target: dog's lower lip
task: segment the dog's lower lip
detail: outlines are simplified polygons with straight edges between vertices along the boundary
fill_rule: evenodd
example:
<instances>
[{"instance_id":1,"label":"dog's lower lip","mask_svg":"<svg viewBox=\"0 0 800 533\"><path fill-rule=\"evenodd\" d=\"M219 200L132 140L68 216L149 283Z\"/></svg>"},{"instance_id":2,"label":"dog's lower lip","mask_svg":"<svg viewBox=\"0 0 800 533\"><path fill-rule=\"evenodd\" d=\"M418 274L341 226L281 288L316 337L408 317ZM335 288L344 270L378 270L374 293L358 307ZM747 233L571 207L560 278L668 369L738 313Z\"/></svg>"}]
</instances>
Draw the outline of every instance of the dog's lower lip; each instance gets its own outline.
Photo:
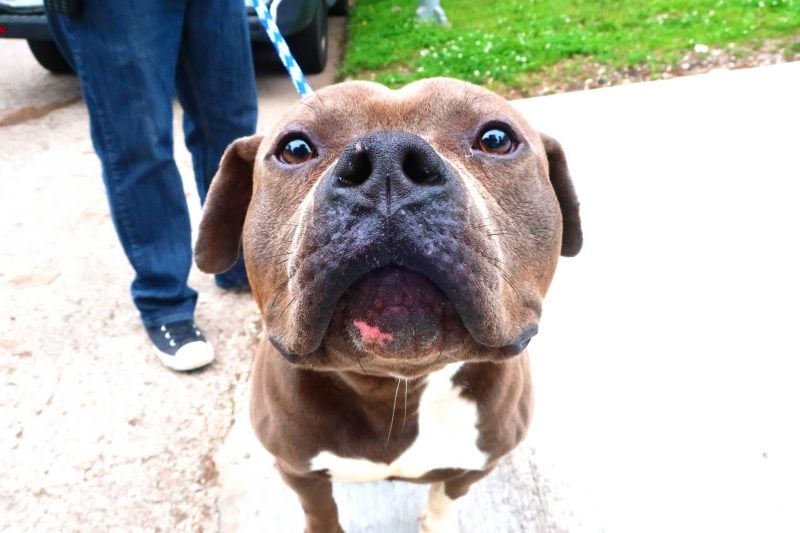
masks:
<instances>
[{"instance_id":1,"label":"dog's lower lip","mask_svg":"<svg viewBox=\"0 0 800 533\"><path fill-rule=\"evenodd\" d=\"M454 327L457 319L452 304L438 286L428 276L401 266L391 264L373 270L356 280L345 292L337 304L333 328L337 331L342 328L357 343L362 343L372 350L410 357L418 357L434 343L440 342L444 335Z\"/></svg>"},{"instance_id":2,"label":"dog's lower lip","mask_svg":"<svg viewBox=\"0 0 800 533\"><path fill-rule=\"evenodd\" d=\"M334 315L344 295L366 277L383 268L409 271L425 279L442 294L443 299L451 306L454 314L460 321L465 330L464 334L468 335L476 345L514 355L524 350L533 333L510 339L500 337L482 325L482 320L491 320L472 299L477 298L479 303L484 296L472 293L467 285L453 278L450 272L442 270L438 264L426 256L413 253L414 247L402 242L394 242L395 246L377 247L370 257L371 268L360 259L355 256L330 265L330 270L313 274L315 288L302 295L300 305L306 307L303 336L290 335L288 339L277 336L283 341L276 347L288 361L304 361L321 347L329 334ZM381 326L362 312L350 316L346 324L339 324L338 327L351 327L354 320L364 321L368 326ZM391 326L381 328L385 333L396 333Z\"/></svg>"},{"instance_id":3,"label":"dog's lower lip","mask_svg":"<svg viewBox=\"0 0 800 533\"><path fill-rule=\"evenodd\" d=\"M303 357L299 354L294 353L287 350L280 341L279 341L273 336L269 337L270 342L277 351L285 358L291 363L296 364L300 362Z\"/></svg>"},{"instance_id":4,"label":"dog's lower lip","mask_svg":"<svg viewBox=\"0 0 800 533\"><path fill-rule=\"evenodd\" d=\"M523 332L516 342L506 346L504 350L506 357L512 357L517 355L526 349L532 339L538 332L538 325L534 324Z\"/></svg>"}]
</instances>

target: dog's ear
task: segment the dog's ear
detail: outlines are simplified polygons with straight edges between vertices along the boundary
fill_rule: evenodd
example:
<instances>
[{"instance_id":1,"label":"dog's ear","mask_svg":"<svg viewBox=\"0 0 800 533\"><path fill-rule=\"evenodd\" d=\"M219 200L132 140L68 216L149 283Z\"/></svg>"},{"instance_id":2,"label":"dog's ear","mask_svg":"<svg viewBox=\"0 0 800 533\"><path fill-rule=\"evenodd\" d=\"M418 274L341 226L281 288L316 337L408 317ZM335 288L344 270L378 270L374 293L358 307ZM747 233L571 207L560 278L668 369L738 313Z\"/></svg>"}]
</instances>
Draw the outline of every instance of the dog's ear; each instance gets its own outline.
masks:
<instances>
[{"instance_id":1,"label":"dog's ear","mask_svg":"<svg viewBox=\"0 0 800 533\"><path fill-rule=\"evenodd\" d=\"M569 172L565 156L560 143L553 138L545 134L540 134L545 148L549 166L549 176L560 206L563 222L563 229L561 255L569 257L577 255L581 249L583 241L578 199Z\"/></svg>"},{"instance_id":2,"label":"dog's ear","mask_svg":"<svg viewBox=\"0 0 800 533\"><path fill-rule=\"evenodd\" d=\"M195 261L200 270L207 273L221 273L232 267L238 258L241 242L243 225L252 194L253 184L254 160L262 139L261 135L239 138L228 146L223 156L218 170L211 184L204 207L195 248Z\"/></svg>"}]
</instances>

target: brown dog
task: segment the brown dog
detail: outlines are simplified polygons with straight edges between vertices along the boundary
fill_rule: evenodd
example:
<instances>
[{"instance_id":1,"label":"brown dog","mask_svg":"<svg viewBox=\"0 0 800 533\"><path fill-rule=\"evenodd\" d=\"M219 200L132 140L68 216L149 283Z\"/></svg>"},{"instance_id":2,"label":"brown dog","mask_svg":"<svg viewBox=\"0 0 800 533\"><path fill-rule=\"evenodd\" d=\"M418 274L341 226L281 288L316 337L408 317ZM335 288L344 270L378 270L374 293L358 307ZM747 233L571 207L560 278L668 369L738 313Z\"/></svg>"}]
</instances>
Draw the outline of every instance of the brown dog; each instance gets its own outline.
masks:
<instances>
[{"instance_id":1,"label":"brown dog","mask_svg":"<svg viewBox=\"0 0 800 533\"><path fill-rule=\"evenodd\" d=\"M242 242L253 293L267 328L254 362L251 419L260 441L275 457L278 470L302 501L309 532L341 531L330 482L386 479L433 483L421 528L426 531L451 531L458 528L453 503L525 437L533 406L526 345L537 331L542 302L560 255L575 256L582 244L578 205L562 150L556 141L535 132L505 100L482 88L451 79L431 79L394 91L373 83L353 82L325 88L297 103L267 135L239 139L226 152L207 199L196 248L196 262L204 272L222 272L234 263Z\"/></svg>"}]
</instances>

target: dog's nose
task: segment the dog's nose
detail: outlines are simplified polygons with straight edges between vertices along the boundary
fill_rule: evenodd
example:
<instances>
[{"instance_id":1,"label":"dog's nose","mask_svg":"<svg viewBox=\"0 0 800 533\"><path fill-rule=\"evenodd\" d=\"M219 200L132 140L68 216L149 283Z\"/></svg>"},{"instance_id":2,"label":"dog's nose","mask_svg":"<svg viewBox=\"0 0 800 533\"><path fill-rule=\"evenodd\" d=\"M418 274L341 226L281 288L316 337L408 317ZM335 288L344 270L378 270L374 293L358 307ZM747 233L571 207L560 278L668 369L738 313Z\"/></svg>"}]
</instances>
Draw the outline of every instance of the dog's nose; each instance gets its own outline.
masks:
<instances>
[{"instance_id":1,"label":"dog's nose","mask_svg":"<svg viewBox=\"0 0 800 533\"><path fill-rule=\"evenodd\" d=\"M416 203L429 201L447 191L450 180L447 166L431 145L419 136L404 132L389 131L368 133L356 139L343 151L337 164L330 175L330 199L346 199L361 206L373 208L383 212L388 216L400 209Z\"/></svg>"}]
</instances>

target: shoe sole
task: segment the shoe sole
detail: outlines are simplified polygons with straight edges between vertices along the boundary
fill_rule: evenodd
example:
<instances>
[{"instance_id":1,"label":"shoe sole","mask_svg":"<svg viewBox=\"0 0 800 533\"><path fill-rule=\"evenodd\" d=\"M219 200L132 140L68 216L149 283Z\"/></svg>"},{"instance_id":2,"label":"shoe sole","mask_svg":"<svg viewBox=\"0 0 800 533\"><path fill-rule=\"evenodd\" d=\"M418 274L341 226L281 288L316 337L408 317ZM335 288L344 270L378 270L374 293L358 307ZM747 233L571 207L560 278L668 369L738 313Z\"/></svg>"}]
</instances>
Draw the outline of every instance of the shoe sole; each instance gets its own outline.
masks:
<instances>
[{"instance_id":1,"label":"shoe sole","mask_svg":"<svg viewBox=\"0 0 800 533\"><path fill-rule=\"evenodd\" d=\"M172 370L180 372L184 372L198 369L206 366L210 364L214 361L215 357L213 350L209 345L207 352L193 355L188 354L181 356L165 354L156 348L153 351L163 365Z\"/></svg>"}]
</instances>

